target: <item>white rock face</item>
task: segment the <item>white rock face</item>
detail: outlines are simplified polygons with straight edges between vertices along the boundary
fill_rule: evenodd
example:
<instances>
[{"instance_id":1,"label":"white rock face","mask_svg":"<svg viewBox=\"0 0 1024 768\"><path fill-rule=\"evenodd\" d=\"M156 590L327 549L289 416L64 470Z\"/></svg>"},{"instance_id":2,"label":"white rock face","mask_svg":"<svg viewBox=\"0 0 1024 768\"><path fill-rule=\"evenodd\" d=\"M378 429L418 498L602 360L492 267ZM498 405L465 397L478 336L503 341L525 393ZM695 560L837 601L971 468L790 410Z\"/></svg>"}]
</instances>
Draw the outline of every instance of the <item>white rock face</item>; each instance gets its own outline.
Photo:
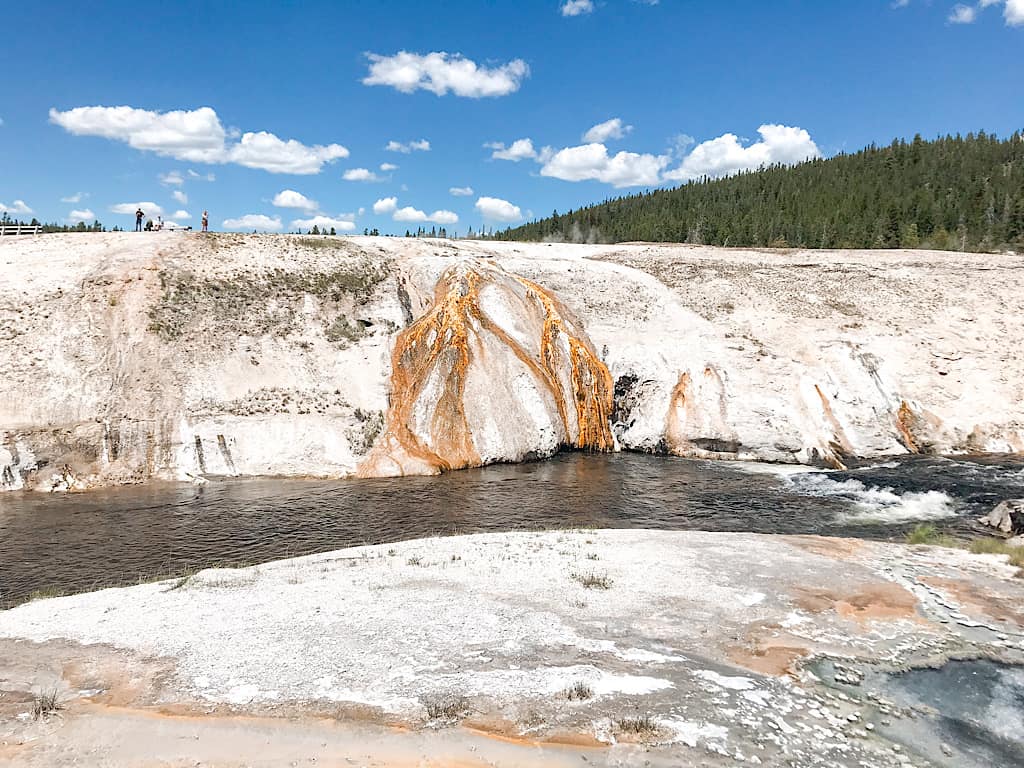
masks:
<instances>
[{"instance_id":1,"label":"white rock face","mask_svg":"<svg viewBox=\"0 0 1024 768\"><path fill-rule=\"evenodd\" d=\"M229 474L337 476L422 471L548 454L561 444L579 444L574 363L563 356L538 374L517 351L537 362L554 301L563 339L573 338L600 358L584 366L592 373L607 365L614 390L612 437L623 448L705 457L841 464L847 456L870 457L915 452L1024 452L1024 273L1019 256L912 251L781 252L652 245L584 246L425 240L168 233L85 233L0 240L0 489L74 489L106 484ZM403 335L445 303L438 280L475 271L483 275L473 299L499 334L470 327L472 359L463 382L461 452L452 452L441 397L458 369L431 355L429 376L410 369L392 377L392 356ZM382 462L398 421L383 422L404 380L420 382L408 426L439 460ZM583 400L600 401L599 376L588 375Z\"/></svg>"}]
</instances>

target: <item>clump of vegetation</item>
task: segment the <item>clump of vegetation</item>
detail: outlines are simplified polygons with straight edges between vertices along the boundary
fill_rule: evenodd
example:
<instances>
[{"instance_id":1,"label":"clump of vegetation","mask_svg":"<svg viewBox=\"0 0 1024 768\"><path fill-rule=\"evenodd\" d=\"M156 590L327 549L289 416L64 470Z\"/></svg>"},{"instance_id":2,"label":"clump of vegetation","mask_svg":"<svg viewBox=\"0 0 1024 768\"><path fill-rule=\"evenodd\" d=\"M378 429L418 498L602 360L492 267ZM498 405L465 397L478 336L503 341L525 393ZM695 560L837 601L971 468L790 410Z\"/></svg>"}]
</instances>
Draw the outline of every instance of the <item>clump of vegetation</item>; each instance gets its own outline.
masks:
<instances>
[{"instance_id":1,"label":"clump of vegetation","mask_svg":"<svg viewBox=\"0 0 1024 768\"><path fill-rule=\"evenodd\" d=\"M971 542L969 549L973 554L992 554L1007 555L1009 559L1009 563L1014 566L1020 568L1024 568L1024 547L1018 547L1010 546L1005 540L989 537L977 539Z\"/></svg>"},{"instance_id":2,"label":"clump of vegetation","mask_svg":"<svg viewBox=\"0 0 1024 768\"><path fill-rule=\"evenodd\" d=\"M162 290L161 297L149 311L149 330L167 341L179 338L191 327L206 325L230 329L239 335L257 336L271 334L282 337L296 331L302 324L302 304L307 295L314 296L326 305L325 310L337 310L341 306L364 305L387 275L387 264L360 260L332 270L312 270L292 271L276 269L260 273L241 272L224 278L201 278L189 272L161 272L159 276ZM335 333L353 333L339 326Z\"/></svg>"},{"instance_id":3,"label":"clump of vegetation","mask_svg":"<svg viewBox=\"0 0 1024 768\"><path fill-rule=\"evenodd\" d=\"M570 701L580 701L587 700L593 697L593 690L583 681L575 681L564 693L565 697Z\"/></svg>"},{"instance_id":4,"label":"clump of vegetation","mask_svg":"<svg viewBox=\"0 0 1024 768\"><path fill-rule=\"evenodd\" d=\"M571 578L585 588L607 590L612 586L613 582L607 575L592 573L572 573Z\"/></svg>"},{"instance_id":5,"label":"clump of vegetation","mask_svg":"<svg viewBox=\"0 0 1024 768\"><path fill-rule=\"evenodd\" d=\"M407 559L407 565L414 566L418 566L422 564L422 559L418 556L412 556Z\"/></svg>"},{"instance_id":6,"label":"clump of vegetation","mask_svg":"<svg viewBox=\"0 0 1024 768\"><path fill-rule=\"evenodd\" d=\"M906 535L906 543L913 545L926 545L941 546L953 548L958 547L958 542L954 539L941 531L932 524L928 523L923 523L917 525L911 532Z\"/></svg>"},{"instance_id":7,"label":"clump of vegetation","mask_svg":"<svg viewBox=\"0 0 1024 768\"><path fill-rule=\"evenodd\" d=\"M347 317L343 315L339 315L336 319L325 328L325 336L327 340L333 343L341 343L345 346L352 342L357 341L367 335L367 328L358 322L354 323L350 322Z\"/></svg>"},{"instance_id":8,"label":"clump of vegetation","mask_svg":"<svg viewBox=\"0 0 1024 768\"><path fill-rule=\"evenodd\" d=\"M345 240L337 239L327 236L322 238L302 237L295 240L296 244L304 248L319 249L343 249L347 248ZM334 232L329 233L325 232L324 235L334 235ZM318 232L313 234L320 234Z\"/></svg>"},{"instance_id":9,"label":"clump of vegetation","mask_svg":"<svg viewBox=\"0 0 1024 768\"><path fill-rule=\"evenodd\" d=\"M645 736L653 735L659 733L659 728L655 721L647 714L641 716L624 718L617 720L616 725L619 731L623 733Z\"/></svg>"},{"instance_id":10,"label":"clump of vegetation","mask_svg":"<svg viewBox=\"0 0 1024 768\"><path fill-rule=\"evenodd\" d=\"M60 703L58 691L54 688L53 690L37 694L34 699L33 704L32 714L35 719L43 719L63 709L63 705Z\"/></svg>"},{"instance_id":11,"label":"clump of vegetation","mask_svg":"<svg viewBox=\"0 0 1024 768\"><path fill-rule=\"evenodd\" d=\"M69 593L65 590L55 586L48 586L34 590L28 595L27 601L30 602L36 600L60 597Z\"/></svg>"},{"instance_id":12,"label":"clump of vegetation","mask_svg":"<svg viewBox=\"0 0 1024 768\"><path fill-rule=\"evenodd\" d=\"M433 699L428 699L425 703L426 710L429 718L433 720L455 720L469 713L470 709L468 700L461 696L446 696Z\"/></svg>"}]
</instances>

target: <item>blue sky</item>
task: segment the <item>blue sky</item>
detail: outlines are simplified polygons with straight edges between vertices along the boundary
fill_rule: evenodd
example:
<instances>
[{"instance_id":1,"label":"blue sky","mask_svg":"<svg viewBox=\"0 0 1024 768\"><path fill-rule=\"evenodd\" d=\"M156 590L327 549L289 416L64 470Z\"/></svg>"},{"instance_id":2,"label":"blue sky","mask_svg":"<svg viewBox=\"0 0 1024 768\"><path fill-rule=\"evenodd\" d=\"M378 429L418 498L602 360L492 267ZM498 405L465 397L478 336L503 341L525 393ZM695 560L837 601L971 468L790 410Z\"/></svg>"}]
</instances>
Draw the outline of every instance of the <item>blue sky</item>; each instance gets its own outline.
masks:
<instances>
[{"instance_id":1,"label":"blue sky","mask_svg":"<svg viewBox=\"0 0 1024 768\"><path fill-rule=\"evenodd\" d=\"M498 227L627 193L772 162L790 162L905 137L983 130L1004 136L1024 127L1024 0L980 0L962 5L946 0L659 0L607 0L269 3L25 3L4 8L3 27L36 32L2 37L0 69L7 74L0 117L0 205L20 217L60 222L93 215L107 226L131 226L136 203L195 227L204 208L214 229L289 231L328 221L340 230L398 232L437 224L462 233L469 227Z\"/></svg>"}]
</instances>

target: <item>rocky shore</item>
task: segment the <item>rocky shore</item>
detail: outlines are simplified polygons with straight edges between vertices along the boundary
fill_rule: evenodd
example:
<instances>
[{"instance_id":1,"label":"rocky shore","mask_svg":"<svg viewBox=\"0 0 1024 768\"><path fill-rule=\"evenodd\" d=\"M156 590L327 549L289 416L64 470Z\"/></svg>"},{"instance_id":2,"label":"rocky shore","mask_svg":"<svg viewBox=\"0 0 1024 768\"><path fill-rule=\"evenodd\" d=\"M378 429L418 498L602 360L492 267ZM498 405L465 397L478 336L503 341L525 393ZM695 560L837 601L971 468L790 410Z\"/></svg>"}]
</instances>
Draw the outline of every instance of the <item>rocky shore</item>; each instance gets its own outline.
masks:
<instances>
[{"instance_id":1,"label":"rocky shore","mask_svg":"<svg viewBox=\"0 0 1024 768\"><path fill-rule=\"evenodd\" d=\"M880 682L894 672L971 658L1024 663L1024 584L1003 558L947 549L809 537L601 530L450 537L344 550L235 570L212 569L174 580L37 601L0 613L0 756L20 765L281 765L284 758L323 765L580 765L788 765L813 766L972 765L970 755L926 730L930 710L895 700ZM55 691L60 709L33 719L32 706L43 691Z\"/></svg>"},{"instance_id":2,"label":"rocky shore","mask_svg":"<svg viewBox=\"0 0 1024 768\"><path fill-rule=\"evenodd\" d=\"M1016 351L1024 332L1024 273L1016 256L916 251L771 251L642 244L597 246L383 238L173 233L78 233L3 239L0 248L0 489L68 490L160 479L196 479L219 475L364 476L427 472L549 455L563 447L660 452L695 457L841 465L852 457L1024 450L1024 361Z\"/></svg>"}]
</instances>

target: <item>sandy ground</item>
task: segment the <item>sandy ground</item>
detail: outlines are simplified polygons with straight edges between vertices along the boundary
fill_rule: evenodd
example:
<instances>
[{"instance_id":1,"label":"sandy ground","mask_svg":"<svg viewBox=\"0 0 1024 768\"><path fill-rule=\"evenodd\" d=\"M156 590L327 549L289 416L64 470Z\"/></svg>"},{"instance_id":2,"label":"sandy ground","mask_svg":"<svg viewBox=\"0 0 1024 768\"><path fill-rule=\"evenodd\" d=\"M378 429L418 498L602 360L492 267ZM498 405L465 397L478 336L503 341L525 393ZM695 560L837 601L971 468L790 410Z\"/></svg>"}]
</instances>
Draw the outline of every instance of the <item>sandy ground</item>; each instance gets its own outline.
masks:
<instances>
[{"instance_id":1,"label":"sandy ground","mask_svg":"<svg viewBox=\"0 0 1024 768\"><path fill-rule=\"evenodd\" d=\"M707 765L890 766L895 763L953 765L935 744L914 743L899 725L910 714L856 683L865 670L903 669L967 656L1024 662L1024 584L1001 559L952 550L805 537L630 531L575 531L440 538L345 550L235 570L211 569L180 580L37 601L0 614L0 761L29 766L219 766L309 764L332 765ZM57 689L65 710L35 721L29 712L35 693ZM848 686L822 677L820 660L838 660L848 671ZM579 700L566 693L577 683L587 693Z\"/></svg>"},{"instance_id":2,"label":"sandy ground","mask_svg":"<svg viewBox=\"0 0 1024 768\"><path fill-rule=\"evenodd\" d=\"M169 233L70 234L3 238L0 253L0 490L87 488L110 484L223 475L347 476L354 473L387 430L383 420L396 385L391 355L399 335L436 309L435 285L451 266L487 263L535 283L570 310L574 335L593 344L593 370L606 365L614 387L611 430L620 448L713 458L841 465L848 456L875 457L920 452L1024 451L1024 357L1016 353L1024 333L1024 263L1019 256L920 251L780 251L635 244L588 246L354 237ZM554 439L573 430L552 424L548 390L515 367L550 329L534 301L482 289L469 323L484 315L501 333L469 348L468 380L475 382L449 410L467 417L454 443L465 456L491 461L550 453ZM458 380L438 374L416 386L424 393L458 393ZM534 428L494 429L493 413L530 414L512 421ZM501 401L488 408L476 393L501 389ZM598 400L600 376L591 376L582 396ZM424 434L424 443L443 446L445 434Z\"/></svg>"}]
</instances>

